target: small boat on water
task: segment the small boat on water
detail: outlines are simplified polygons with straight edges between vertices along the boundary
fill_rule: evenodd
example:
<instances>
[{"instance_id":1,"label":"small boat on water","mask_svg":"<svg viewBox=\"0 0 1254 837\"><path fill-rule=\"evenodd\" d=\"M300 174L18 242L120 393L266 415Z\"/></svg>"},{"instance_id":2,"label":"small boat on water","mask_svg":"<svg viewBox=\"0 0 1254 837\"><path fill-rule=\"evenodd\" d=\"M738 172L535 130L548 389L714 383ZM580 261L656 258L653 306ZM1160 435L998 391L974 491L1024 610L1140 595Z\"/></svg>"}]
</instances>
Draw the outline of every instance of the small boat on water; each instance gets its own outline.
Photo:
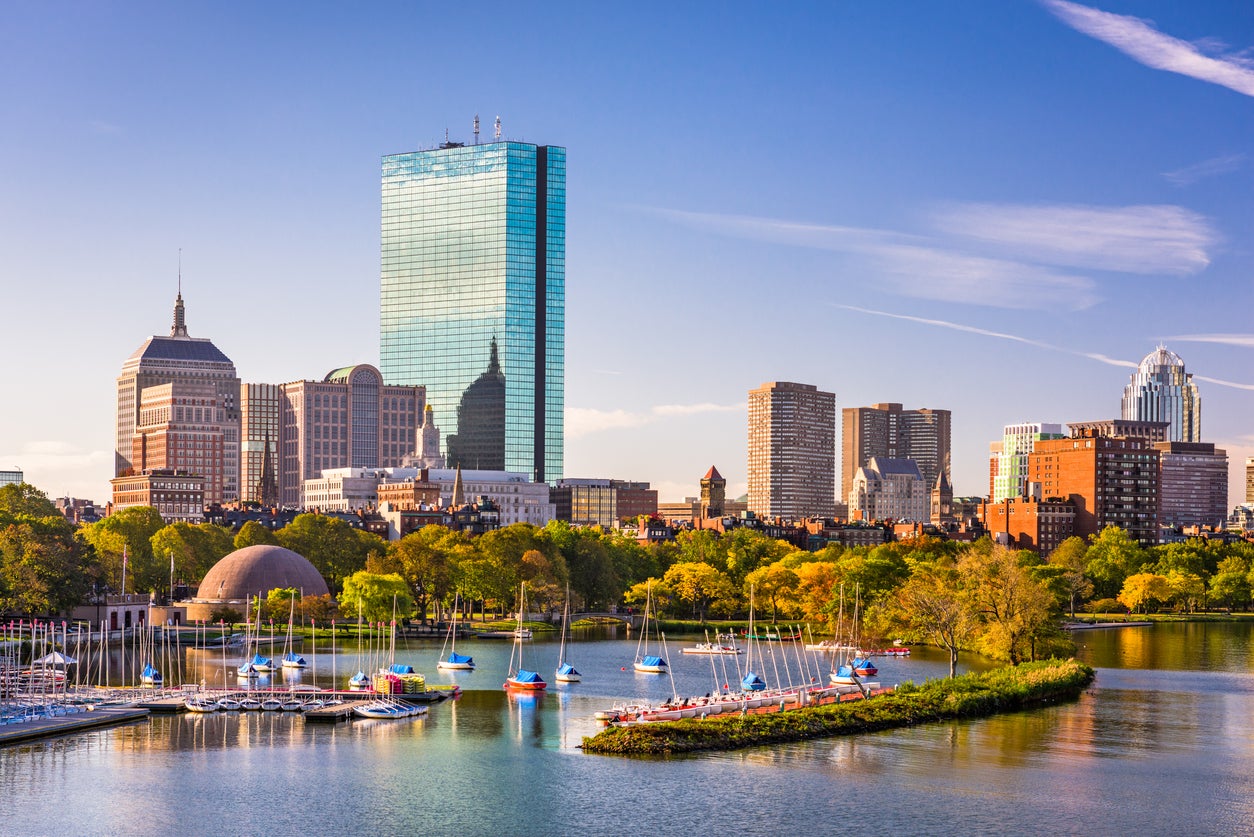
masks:
<instances>
[{"instance_id":1,"label":"small boat on water","mask_svg":"<svg viewBox=\"0 0 1254 837\"><path fill-rule=\"evenodd\" d=\"M282 708L282 701L273 697L264 699L260 703L260 709L264 711L280 711Z\"/></svg>"},{"instance_id":2,"label":"small boat on water","mask_svg":"<svg viewBox=\"0 0 1254 837\"><path fill-rule=\"evenodd\" d=\"M349 679L349 688L353 691L359 691L369 689L371 685L371 679L365 672L360 670Z\"/></svg>"},{"instance_id":3,"label":"small boat on water","mask_svg":"<svg viewBox=\"0 0 1254 837\"><path fill-rule=\"evenodd\" d=\"M262 707L261 702L254 697L244 697L239 700L239 709L246 711L259 711Z\"/></svg>"},{"instance_id":4,"label":"small boat on water","mask_svg":"<svg viewBox=\"0 0 1254 837\"><path fill-rule=\"evenodd\" d=\"M254 666L251 661L249 661L239 666L237 670L237 677L243 679L250 679L258 677L260 673Z\"/></svg>"},{"instance_id":5,"label":"small boat on water","mask_svg":"<svg viewBox=\"0 0 1254 837\"><path fill-rule=\"evenodd\" d=\"M667 662L661 657L649 654L649 633L650 611L652 609L651 584L646 586L646 600L640 639L638 641L636 657L633 663L633 669L638 672L647 673L665 673L669 670ZM656 614L654 614L654 626L657 631L657 621ZM661 643L660 632L658 642Z\"/></svg>"},{"instance_id":6,"label":"small boat on water","mask_svg":"<svg viewBox=\"0 0 1254 837\"><path fill-rule=\"evenodd\" d=\"M503 686L504 688L527 691L541 691L547 689L547 684L537 672L523 668L523 649L521 632L517 632L509 664L509 673ZM525 581L520 586L518 625L522 625L525 614Z\"/></svg>"},{"instance_id":7,"label":"small boat on water","mask_svg":"<svg viewBox=\"0 0 1254 837\"><path fill-rule=\"evenodd\" d=\"M228 696L223 696L217 700L218 708L227 711L238 711L241 707L240 701Z\"/></svg>"},{"instance_id":8,"label":"small boat on water","mask_svg":"<svg viewBox=\"0 0 1254 837\"><path fill-rule=\"evenodd\" d=\"M141 684L151 686L161 686L163 683L163 678L160 672L150 663L147 663L141 673Z\"/></svg>"},{"instance_id":9,"label":"small boat on water","mask_svg":"<svg viewBox=\"0 0 1254 837\"><path fill-rule=\"evenodd\" d=\"M560 641L558 666L555 672L555 682L581 682L583 676L566 659L565 653L569 618L569 584L566 593L566 600L563 613L561 643Z\"/></svg>"},{"instance_id":10,"label":"small boat on water","mask_svg":"<svg viewBox=\"0 0 1254 837\"><path fill-rule=\"evenodd\" d=\"M187 709L194 713L205 714L215 712L220 708L216 699L205 697L190 697L185 700L184 704Z\"/></svg>"},{"instance_id":11,"label":"small boat on water","mask_svg":"<svg viewBox=\"0 0 1254 837\"><path fill-rule=\"evenodd\" d=\"M308 664L304 657L290 651L283 656L281 666L286 669L302 669L307 668Z\"/></svg>"},{"instance_id":12,"label":"small boat on water","mask_svg":"<svg viewBox=\"0 0 1254 837\"><path fill-rule=\"evenodd\" d=\"M735 643L735 634L720 634L716 636L716 641L710 642L707 634L706 641L694 645L681 648L681 652L685 654L704 655L737 655L743 652Z\"/></svg>"},{"instance_id":13,"label":"small boat on water","mask_svg":"<svg viewBox=\"0 0 1254 837\"><path fill-rule=\"evenodd\" d=\"M459 599L456 593L452 612L453 616L445 642L449 652L447 656L444 656L444 649L441 650L441 658L436 662L437 669L450 670L475 670L475 665L473 657L456 653L457 617Z\"/></svg>"}]
</instances>

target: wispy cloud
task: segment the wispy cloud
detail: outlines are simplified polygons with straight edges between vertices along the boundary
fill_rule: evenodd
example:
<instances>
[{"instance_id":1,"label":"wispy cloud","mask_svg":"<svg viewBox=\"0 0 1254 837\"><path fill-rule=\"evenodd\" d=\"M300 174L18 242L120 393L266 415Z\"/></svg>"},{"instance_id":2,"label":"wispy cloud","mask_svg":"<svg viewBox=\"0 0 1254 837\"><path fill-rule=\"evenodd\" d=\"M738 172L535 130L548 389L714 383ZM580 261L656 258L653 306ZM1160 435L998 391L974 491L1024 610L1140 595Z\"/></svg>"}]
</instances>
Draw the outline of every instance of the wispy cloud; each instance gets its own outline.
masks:
<instances>
[{"instance_id":1,"label":"wispy cloud","mask_svg":"<svg viewBox=\"0 0 1254 837\"><path fill-rule=\"evenodd\" d=\"M876 316L911 322L1004 340L1089 359L1108 365L1126 368L1137 368L1139 364L1133 361L1113 358L1100 353L1075 350L1059 346L1042 341L1009 333L990 330L945 320L918 317L840 304L836 304L835 308ZM1254 392L1254 384L1244 383L1198 375L1193 375L1196 380L1230 388ZM1218 335L1216 336L1242 337L1250 342L1239 345L1254 345L1254 336L1234 335ZM1182 337L1170 338L1176 340L1185 340L1190 338Z\"/></svg>"},{"instance_id":2,"label":"wispy cloud","mask_svg":"<svg viewBox=\"0 0 1254 837\"><path fill-rule=\"evenodd\" d=\"M701 403L688 405L659 405L637 412L622 410L600 410L592 408L567 407L565 413L565 433L568 438L576 438L608 430L643 426L667 418L684 417L708 413L731 412L744 412L744 405L723 405L711 403Z\"/></svg>"},{"instance_id":3,"label":"wispy cloud","mask_svg":"<svg viewBox=\"0 0 1254 837\"><path fill-rule=\"evenodd\" d=\"M1161 205L1114 207L1079 205L1017 205L976 203L949 205L933 216L933 223L940 231L982 242L1019 259L1054 265L1143 274L1189 275L1205 268L1210 261L1207 251L1219 238L1205 217L1179 206Z\"/></svg>"},{"instance_id":4,"label":"wispy cloud","mask_svg":"<svg viewBox=\"0 0 1254 837\"><path fill-rule=\"evenodd\" d=\"M1077 351L1057 346L1046 342L1009 333L991 330L940 319L925 318L882 311L841 304L836 304L835 308L866 314L938 327L1017 343L1087 358L1112 366L1134 368L1138 366L1137 362L1112 358L1099 353Z\"/></svg>"},{"instance_id":5,"label":"wispy cloud","mask_svg":"<svg viewBox=\"0 0 1254 837\"><path fill-rule=\"evenodd\" d=\"M1151 68L1172 72L1222 86L1247 96L1254 96L1254 70L1249 61L1240 56L1224 55L1213 57L1202 52L1202 46L1214 50L1215 42L1207 40L1199 44L1190 43L1160 32L1151 22L1136 17L1114 14L1063 0L1041 0L1044 6L1066 24L1079 31L1114 47L1135 60Z\"/></svg>"},{"instance_id":6,"label":"wispy cloud","mask_svg":"<svg viewBox=\"0 0 1254 837\"><path fill-rule=\"evenodd\" d=\"M989 257L949 248L929 237L885 230L808 223L748 216L655 209L655 213L692 228L753 240L840 252L865 259L893 291L910 297L970 303L974 302L1005 308L1054 307L1075 310L1089 307L1099 301L1091 279L1009 259Z\"/></svg>"},{"instance_id":7,"label":"wispy cloud","mask_svg":"<svg viewBox=\"0 0 1254 837\"><path fill-rule=\"evenodd\" d=\"M1248 155L1242 153L1215 157L1169 172L1165 172L1162 176L1170 182L1178 186L1188 186L1204 179L1235 171L1243 166Z\"/></svg>"},{"instance_id":8,"label":"wispy cloud","mask_svg":"<svg viewBox=\"0 0 1254 837\"><path fill-rule=\"evenodd\" d=\"M1248 348L1254 348L1254 334L1229 334L1218 333L1212 334L1180 335L1164 338L1168 341L1209 343L1227 345Z\"/></svg>"}]
</instances>

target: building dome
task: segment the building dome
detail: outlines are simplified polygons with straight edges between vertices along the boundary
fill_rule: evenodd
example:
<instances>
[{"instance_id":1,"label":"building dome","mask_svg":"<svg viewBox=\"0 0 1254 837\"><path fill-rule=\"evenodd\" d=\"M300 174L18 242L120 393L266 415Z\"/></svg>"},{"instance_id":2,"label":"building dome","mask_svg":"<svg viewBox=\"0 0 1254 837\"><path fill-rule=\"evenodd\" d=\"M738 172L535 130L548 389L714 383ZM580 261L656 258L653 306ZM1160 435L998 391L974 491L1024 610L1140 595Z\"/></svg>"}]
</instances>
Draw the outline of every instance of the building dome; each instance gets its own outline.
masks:
<instances>
[{"instance_id":1,"label":"building dome","mask_svg":"<svg viewBox=\"0 0 1254 837\"><path fill-rule=\"evenodd\" d=\"M1168 366L1183 367L1184 363L1180 356L1160 345L1142 360L1139 367L1142 370L1149 371L1155 368Z\"/></svg>"},{"instance_id":2,"label":"building dome","mask_svg":"<svg viewBox=\"0 0 1254 837\"><path fill-rule=\"evenodd\" d=\"M222 558L206 575L201 583L196 597L198 601L213 602L240 601L259 595L263 597L272 589L295 588L307 596L324 595L330 593L327 584L315 567L304 557L288 549L273 545L254 545L234 551Z\"/></svg>"}]
</instances>

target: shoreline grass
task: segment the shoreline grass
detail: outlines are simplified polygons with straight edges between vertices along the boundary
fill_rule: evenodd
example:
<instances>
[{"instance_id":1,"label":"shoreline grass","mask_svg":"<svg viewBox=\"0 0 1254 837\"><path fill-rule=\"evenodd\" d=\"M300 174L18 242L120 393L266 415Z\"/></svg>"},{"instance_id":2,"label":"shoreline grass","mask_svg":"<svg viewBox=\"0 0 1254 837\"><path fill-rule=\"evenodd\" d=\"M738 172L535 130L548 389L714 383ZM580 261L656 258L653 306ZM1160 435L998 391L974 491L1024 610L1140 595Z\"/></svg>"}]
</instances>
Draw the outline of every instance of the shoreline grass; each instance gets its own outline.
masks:
<instances>
[{"instance_id":1,"label":"shoreline grass","mask_svg":"<svg viewBox=\"0 0 1254 837\"><path fill-rule=\"evenodd\" d=\"M694 752L731 750L767 744L788 743L897 728L941 721L978 718L1076 699L1093 682L1094 670L1074 659L1041 661L948 679L931 680L922 685L902 684L894 693L863 701L852 701L773 714L733 716L638 724L624 727L611 727L583 740L582 749L589 754L660 756Z\"/></svg>"}]
</instances>

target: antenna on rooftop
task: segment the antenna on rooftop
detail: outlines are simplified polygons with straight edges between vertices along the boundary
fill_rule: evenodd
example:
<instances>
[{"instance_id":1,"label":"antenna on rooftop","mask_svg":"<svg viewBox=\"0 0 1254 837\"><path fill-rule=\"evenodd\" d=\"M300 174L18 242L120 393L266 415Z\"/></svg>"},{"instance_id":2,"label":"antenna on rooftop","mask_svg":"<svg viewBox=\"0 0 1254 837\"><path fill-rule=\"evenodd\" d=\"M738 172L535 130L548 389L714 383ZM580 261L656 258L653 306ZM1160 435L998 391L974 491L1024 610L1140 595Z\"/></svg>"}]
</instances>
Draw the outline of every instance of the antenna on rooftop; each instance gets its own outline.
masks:
<instances>
[{"instance_id":1,"label":"antenna on rooftop","mask_svg":"<svg viewBox=\"0 0 1254 837\"><path fill-rule=\"evenodd\" d=\"M478 113L474 118L473 124L474 144L478 146L479 142L480 122Z\"/></svg>"},{"instance_id":2,"label":"antenna on rooftop","mask_svg":"<svg viewBox=\"0 0 1254 837\"><path fill-rule=\"evenodd\" d=\"M182 297L181 296L181 254L182 250L181 246L178 250L178 296Z\"/></svg>"},{"instance_id":3,"label":"antenna on rooftop","mask_svg":"<svg viewBox=\"0 0 1254 837\"><path fill-rule=\"evenodd\" d=\"M501 139L501 120L498 114L495 119L495 140L499 142Z\"/></svg>"}]
</instances>

